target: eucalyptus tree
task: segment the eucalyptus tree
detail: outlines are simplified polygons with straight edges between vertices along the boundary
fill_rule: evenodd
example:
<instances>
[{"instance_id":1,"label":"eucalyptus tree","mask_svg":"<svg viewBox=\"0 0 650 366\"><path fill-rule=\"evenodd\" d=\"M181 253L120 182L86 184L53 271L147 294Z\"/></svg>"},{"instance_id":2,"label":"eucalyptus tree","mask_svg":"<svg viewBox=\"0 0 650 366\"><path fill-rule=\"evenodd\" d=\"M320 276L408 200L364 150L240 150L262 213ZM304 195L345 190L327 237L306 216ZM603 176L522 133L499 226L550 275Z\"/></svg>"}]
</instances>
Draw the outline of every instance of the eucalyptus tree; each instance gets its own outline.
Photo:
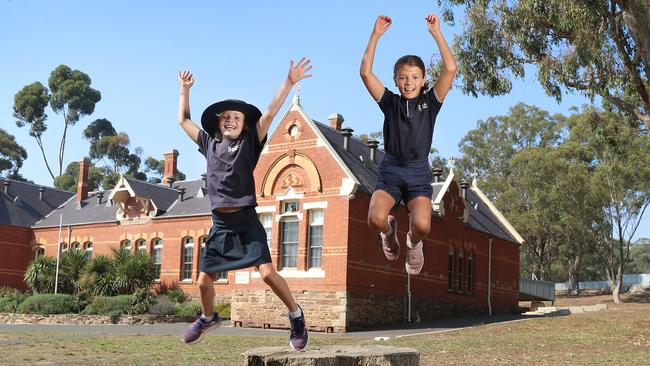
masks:
<instances>
[{"instance_id":1,"label":"eucalyptus tree","mask_svg":"<svg viewBox=\"0 0 650 366\"><path fill-rule=\"evenodd\" d=\"M561 101L563 90L577 92L590 98L599 96L620 110L642 121L642 128L647 130L650 125L650 102L648 77L650 68L650 7L646 0L603 0L581 1L553 0L437 0L438 5L443 7L443 20L455 25L454 10L460 10L465 14L463 31L453 40L453 48L459 65L458 72L464 93L476 96L480 94L494 96L511 92L513 79L524 79L531 70L527 65L534 65L537 79L547 94Z\"/></svg>"}]
</instances>

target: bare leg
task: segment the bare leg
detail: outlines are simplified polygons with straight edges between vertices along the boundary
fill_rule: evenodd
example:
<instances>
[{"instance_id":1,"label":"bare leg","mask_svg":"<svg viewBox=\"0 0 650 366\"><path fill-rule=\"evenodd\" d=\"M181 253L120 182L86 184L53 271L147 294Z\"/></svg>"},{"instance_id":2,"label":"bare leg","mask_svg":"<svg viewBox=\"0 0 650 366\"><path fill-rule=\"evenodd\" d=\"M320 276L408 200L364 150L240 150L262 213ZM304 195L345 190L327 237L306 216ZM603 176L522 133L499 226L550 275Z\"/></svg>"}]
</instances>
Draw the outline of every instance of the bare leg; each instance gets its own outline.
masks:
<instances>
[{"instance_id":1,"label":"bare leg","mask_svg":"<svg viewBox=\"0 0 650 366\"><path fill-rule=\"evenodd\" d=\"M277 273L276 269L272 263L266 263L257 267L263 280L274 292L291 312L297 311L298 307L285 279Z\"/></svg>"},{"instance_id":2,"label":"bare leg","mask_svg":"<svg viewBox=\"0 0 650 366\"><path fill-rule=\"evenodd\" d=\"M391 209L395 205L395 201L391 195L385 191L381 190L376 190L373 194L369 205L368 220L369 227L375 230L386 234L389 230L389 225L387 219Z\"/></svg>"},{"instance_id":3,"label":"bare leg","mask_svg":"<svg viewBox=\"0 0 650 366\"><path fill-rule=\"evenodd\" d=\"M411 228L411 240L414 244L424 239L428 236L430 229L432 207L430 198L421 196L408 201L407 206L410 212Z\"/></svg>"},{"instance_id":4,"label":"bare leg","mask_svg":"<svg viewBox=\"0 0 650 366\"><path fill-rule=\"evenodd\" d=\"M214 311L214 301L215 293L214 289L213 284L216 278L216 274L210 273L200 272L199 276L198 281L200 292L200 296L202 311L202 315L207 318L211 317Z\"/></svg>"}]
</instances>

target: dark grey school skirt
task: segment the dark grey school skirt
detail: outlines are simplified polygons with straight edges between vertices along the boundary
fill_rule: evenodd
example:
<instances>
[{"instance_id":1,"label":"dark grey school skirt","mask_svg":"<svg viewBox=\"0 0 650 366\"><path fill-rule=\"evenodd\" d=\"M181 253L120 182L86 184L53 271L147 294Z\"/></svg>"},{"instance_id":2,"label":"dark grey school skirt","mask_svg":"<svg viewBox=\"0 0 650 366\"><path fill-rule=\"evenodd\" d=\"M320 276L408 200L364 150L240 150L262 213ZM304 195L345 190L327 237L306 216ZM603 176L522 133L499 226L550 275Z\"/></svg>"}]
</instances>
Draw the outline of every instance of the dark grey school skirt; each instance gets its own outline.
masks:
<instances>
[{"instance_id":1,"label":"dark grey school skirt","mask_svg":"<svg viewBox=\"0 0 650 366\"><path fill-rule=\"evenodd\" d=\"M206 241L205 250L202 251L201 266L201 272L214 273L261 265L267 263L271 263L271 257L267 242L266 232L258 218L254 207L246 207L237 212L227 213L212 211L212 227Z\"/></svg>"}]
</instances>

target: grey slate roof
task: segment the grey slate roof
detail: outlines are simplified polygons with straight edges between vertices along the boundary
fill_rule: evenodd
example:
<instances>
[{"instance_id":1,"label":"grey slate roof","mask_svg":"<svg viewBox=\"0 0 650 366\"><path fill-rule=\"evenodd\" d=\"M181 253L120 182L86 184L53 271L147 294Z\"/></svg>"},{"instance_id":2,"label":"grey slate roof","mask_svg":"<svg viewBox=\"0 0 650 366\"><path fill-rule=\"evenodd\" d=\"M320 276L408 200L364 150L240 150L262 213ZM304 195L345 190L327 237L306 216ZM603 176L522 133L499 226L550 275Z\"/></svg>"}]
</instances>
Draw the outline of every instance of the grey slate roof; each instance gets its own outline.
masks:
<instances>
[{"instance_id":1,"label":"grey slate roof","mask_svg":"<svg viewBox=\"0 0 650 366\"><path fill-rule=\"evenodd\" d=\"M77 202L75 193L65 204L51 212L44 218L33 225L32 228L40 228L58 226L62 215L62 226L96 223L117 222L116 215L119 205L115 204L111 204L107 198L112 191L102 191L104 195L100 204L97 195L98 191L89 192L88 198L82 201L80 206Z\"/></svg>"},{"instance_id":2,"label":"grey slate roof","mask_svg":"<svg viewBox=\"0 0 650 366\"><path fill-rule=\"evenodd\" d=\"M209 215L211 211L209 200L207 196L199 195L203 185L203 180L185 181L177 182L171 189L166 185L148 183L131 178L124 177L137 196L148 197L153 201L158 209L157 215L152 219L159 219L171 217L182 216ZM75 194L61 207L53 211L46 217L31 227L35 228L59 226L60 214L63 214L63 225L75 225L93 223L118 222L116 215L120 205L110 202L107 198L111 195L111 190L103 191L104 195L100 205L97 191L89 192L89 197L83 201L80 208L77 203ZM179 196L177 188L184 187L186 191L182 202L178 202Z\"/></svg>"},{"instance_id":3,"label":"grey slate roof","mask_svg":"<svg viewBox=\"0 0 650 366\"><path fill-rule=\"evenodd\" d=\"M375 162L370 162L370 147L366 144L353 137L350 137L348 150L343 149L343 136L340 131L334 129L329 126L316 121L313 121L328 141L332 147L355 176L360 183L360 190L371 194L374 190L378 165L382 160L384 156L384 151L377 149ZM467 194L466 205L470 212L469 218L466 224L470 228L496 236L513 242L517 241L475 193L468 189ZM432 184L433 190L433 197L436 197L444 184L441 182ZM439 216L439 212L433 211L434 216Z\"/></svg>"},{"instance_id":4,"label":"grey slate roof","mask_svg":"<svg viewBox=\"0 0 650 366\"><path fill-rule=\"evenodd\" d=\"M57 189L44 186L43 199L39 199L39 186L32 183L0 178L0 224L10 225L27 228L46 215L74 195L72 192ZM7 188L7 193L4 193L4 182L9 182L10 184Z\"/></svg>"}]
</instances>

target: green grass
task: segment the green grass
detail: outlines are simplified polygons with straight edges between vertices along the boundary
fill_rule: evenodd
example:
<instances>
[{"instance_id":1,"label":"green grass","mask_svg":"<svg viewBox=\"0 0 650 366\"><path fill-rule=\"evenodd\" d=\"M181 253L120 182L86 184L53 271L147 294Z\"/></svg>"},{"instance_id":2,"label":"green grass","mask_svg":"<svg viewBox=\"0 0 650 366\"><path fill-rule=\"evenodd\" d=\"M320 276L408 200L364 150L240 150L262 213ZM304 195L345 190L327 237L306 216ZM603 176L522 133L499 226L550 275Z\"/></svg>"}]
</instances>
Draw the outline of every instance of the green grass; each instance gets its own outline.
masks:
<instances>
[{"instance_id":1,"label":"green grass","mask_svg":"<svg viewBox=\"0 0 650 366\"><path fill-rule=\"evenodd\" d=\"M394 339L382 342L381 344L415 348L421 352L421 365L477 365L496 364L557 365L561 364L580 365L604 364L631 365L650 364L650 323L646 320L650 311L650 304L624 304L599 312L551 318L543 318L477 327L469 329ZM287 346L286 336L247 337L222 336L215 332L204 338L202 342L193 346L182 345L176 335L129 335L101 336L93 334L37 333L29 334L0 332L0 365L51 365L66 364L91 365L242 365L241 353L251 348L263 346ZM313 332L309 347L336 344L376 344L373 340L348 337L320 337Z\"/></svg>"}]
</instances>

